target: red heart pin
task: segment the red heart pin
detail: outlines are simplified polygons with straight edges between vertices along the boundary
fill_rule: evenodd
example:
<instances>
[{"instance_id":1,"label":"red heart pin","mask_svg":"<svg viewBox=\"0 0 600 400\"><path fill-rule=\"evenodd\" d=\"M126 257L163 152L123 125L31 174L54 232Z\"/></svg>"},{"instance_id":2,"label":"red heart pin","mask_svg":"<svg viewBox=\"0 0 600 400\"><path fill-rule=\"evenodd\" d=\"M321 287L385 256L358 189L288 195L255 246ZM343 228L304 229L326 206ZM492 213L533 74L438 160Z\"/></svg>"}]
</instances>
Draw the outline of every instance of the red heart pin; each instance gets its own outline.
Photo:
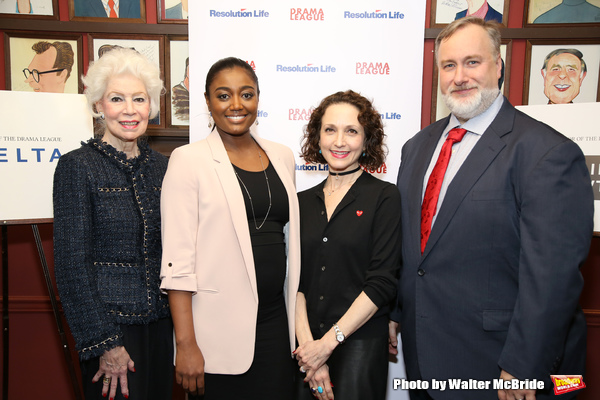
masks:
<instances>
[{"instance_id":1,"label":"red heart pin","mask_svg":"<svg viewBox=\"0 0 600 400\"><path fill-rule=\"evenodd\" d=\"M356 212L357 216L360 216L358 217L362 216L363 212L362 210L357 210Z\"/></svg>"}]
</instances>

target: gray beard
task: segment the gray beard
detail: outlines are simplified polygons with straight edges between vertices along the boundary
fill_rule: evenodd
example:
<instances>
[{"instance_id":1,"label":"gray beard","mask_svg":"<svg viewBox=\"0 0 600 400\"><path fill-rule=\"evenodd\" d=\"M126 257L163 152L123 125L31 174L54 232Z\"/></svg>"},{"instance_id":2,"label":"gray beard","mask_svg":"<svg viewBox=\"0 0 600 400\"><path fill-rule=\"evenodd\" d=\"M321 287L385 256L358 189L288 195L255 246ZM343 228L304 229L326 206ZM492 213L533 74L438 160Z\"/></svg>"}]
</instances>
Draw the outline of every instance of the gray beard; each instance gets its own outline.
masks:
<instances>
[{"instance_id":1,"label":"gray beard","mask_svg":"<svg viewBox=\"0 0 600 400\"><path fill-rule=\"evenodd\" d=\"M499 88L481 88L477 91L476 95L467 101L459 101L453 98L450 93L442 94L443 100L446 105L455 116L460 120L466 121L482 113L490 107L497 97L499 93Z\"/></svg>"}]
</instances>

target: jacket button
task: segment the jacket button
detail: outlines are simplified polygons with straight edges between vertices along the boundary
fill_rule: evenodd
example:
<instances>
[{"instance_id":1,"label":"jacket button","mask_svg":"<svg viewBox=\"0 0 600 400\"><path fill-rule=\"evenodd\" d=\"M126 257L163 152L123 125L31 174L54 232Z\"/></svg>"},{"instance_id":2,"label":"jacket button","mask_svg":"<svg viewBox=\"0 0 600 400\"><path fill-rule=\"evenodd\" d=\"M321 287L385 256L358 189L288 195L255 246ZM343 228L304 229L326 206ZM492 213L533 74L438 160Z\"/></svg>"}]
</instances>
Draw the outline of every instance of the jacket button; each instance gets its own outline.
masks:
<instances>
[{"instance_id":1,"label":"jacket button","mask_svg":"<svg viewBox=\"0 0 600 400\"><path fill-rule=\"evenodd\" d=\"M322 241L326 243L328 240L327 236L326 238L325 236L322 240L324 240Z\"/></svg>"},{"instance_id":2,"label":"jacket button","mask_svg":"<svg viewBox=\"0 0 600 400\"><path fill-rule=\"evenodd\" d=\"M419 276L423 276L425 275L425 271L423 269L419 269L417 272Z\"/></svg>"}]
</instances>

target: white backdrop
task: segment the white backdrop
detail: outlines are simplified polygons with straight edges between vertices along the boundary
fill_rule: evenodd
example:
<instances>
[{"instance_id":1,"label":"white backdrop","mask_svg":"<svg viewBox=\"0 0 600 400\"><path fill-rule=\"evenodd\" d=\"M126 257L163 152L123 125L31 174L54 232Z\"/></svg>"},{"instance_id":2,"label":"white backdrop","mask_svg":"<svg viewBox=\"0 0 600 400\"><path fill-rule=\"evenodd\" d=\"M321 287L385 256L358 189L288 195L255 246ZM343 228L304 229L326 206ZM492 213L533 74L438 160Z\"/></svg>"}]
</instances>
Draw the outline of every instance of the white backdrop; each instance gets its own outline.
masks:
<instances>
[{"instance_id":1,"label":"white backdrop","mask_svg":"<svg viewBox=\"0 0 600 400\"><path fill-rule=\"evenodd\" d=\"M235 56L247 61L257 72L261 93L259 107L259 126L253 128L253 134L290 146L296 155L297 187L299 191L313 186L326 178L327 172L318 166L308 165L298 156L303 129L312 111L324 97L337 91L352 89L372 100L383 119L389 152L386 165L374 174L385 181L395 182L399 165L402 144L420 130L425 7L425 2L400 2L392 0L379 0L371 4L360 0L335 1L331 0L298 0L291 6L286 2L270 0L248 2L236 0L226 1L206 0L189 3L190 95L190 140L195 141L208 136L208 111L203 97L206 73L214 62L224 57ZM402 361L391 363L389 379L405 377ZM408 399L407 393L389 389L387 399Z\"/></svg>"}]
</instances>

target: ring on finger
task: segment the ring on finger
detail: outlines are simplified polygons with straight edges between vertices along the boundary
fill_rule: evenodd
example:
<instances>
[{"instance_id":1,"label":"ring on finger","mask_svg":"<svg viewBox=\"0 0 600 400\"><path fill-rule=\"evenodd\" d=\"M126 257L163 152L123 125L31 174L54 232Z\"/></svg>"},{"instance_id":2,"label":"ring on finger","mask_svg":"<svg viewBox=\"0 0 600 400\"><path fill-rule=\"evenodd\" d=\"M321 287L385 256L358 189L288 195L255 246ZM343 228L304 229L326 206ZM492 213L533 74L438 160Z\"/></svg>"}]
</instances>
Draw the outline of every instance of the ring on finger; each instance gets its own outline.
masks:
<instances>
[{"instance_id":1,"label":"ring on finger","mask_svg":"<svg viewBox=\"0 0 600 400\"><path fill-rule=\"evenodd\" d=\"M302 365L300 368L300 372L305 373L306 373L306 371L304 367Z\"/></svg>"},{"instance_id":2,"label":"ring on finger","mask_svg":"<svg viewBox=\"0 0 600 400\"><path fill-rule=\"evenodd\" d=\"M312 387L311 386L310 391L313 393L311 394L316 394L317 390L316 388Z\"/></svg>"},{"instance_id":3,"label":"ring on finger","mask_svg":"<svg viewBox=\"0 0 600 400\"><path fill-rule=\"evenodd\" d=\"M106 377L106 375L103 379L103 384L105 385L109 385L111 381L111 378L110 377Z\"/></svg>"},{"instance_id":4,"label":"ring on finger","mask_svg":"<svg viewBox=\"0 0 600 400\"><path fill-rule=\"evenodd\" d=\"M323 393L323 388L322 386L318 386L317 389L318 393L321 394Z\"/></svg>"}]
</instances>

